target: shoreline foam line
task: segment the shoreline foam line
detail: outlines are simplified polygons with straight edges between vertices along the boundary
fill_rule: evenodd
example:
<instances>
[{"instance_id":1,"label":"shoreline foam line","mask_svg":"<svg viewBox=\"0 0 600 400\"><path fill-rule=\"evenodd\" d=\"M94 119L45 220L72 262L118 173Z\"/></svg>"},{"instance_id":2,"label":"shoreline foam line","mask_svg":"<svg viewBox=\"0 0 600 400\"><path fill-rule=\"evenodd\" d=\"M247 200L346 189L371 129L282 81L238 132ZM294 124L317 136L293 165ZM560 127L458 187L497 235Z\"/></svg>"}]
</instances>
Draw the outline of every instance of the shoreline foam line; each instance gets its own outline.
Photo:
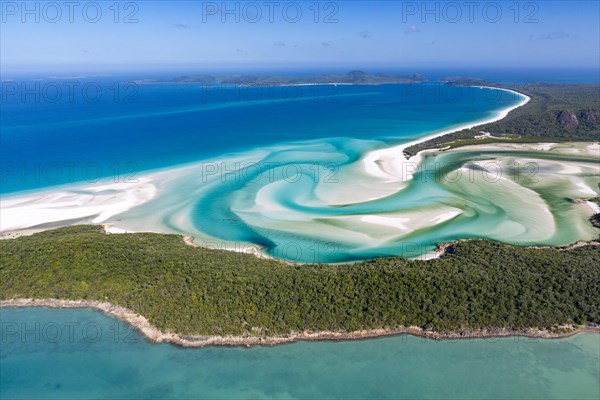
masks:
<instances>
[{"instance_id":1,"label":"shoreline foam line","mask_svg":"<svg viewBox=\"0 0 600 400\"><path fill-rule=\"evenodd\" d=\"M154 326L143 316L129 309L106 302L83 300L39 299L23 299L0 300L0 308L18 308L41 307L63 309L86 308L95 310L122 321L138 331L145 338L153 343L169 343L183 347L232 346L270 346L301 341L339 341L375 338L408 334L419 337L439 340L450 339L464 339L519 336L524 337L551 339L557 339L569 337L581 333L600 333L600 327L591 325L585 326L565 325L557 326L562 332L554 332L546 329L528 328L517 330L498 328L444 332L430 331L414 326L407 327L385 328L348 332L340 331L322 331L318 332L304 331L275 336L239 336L229 335L223 336L205 335L201 336L187 335L182 335L172 332L163 332Z\"/></svg>"}]
</instances>

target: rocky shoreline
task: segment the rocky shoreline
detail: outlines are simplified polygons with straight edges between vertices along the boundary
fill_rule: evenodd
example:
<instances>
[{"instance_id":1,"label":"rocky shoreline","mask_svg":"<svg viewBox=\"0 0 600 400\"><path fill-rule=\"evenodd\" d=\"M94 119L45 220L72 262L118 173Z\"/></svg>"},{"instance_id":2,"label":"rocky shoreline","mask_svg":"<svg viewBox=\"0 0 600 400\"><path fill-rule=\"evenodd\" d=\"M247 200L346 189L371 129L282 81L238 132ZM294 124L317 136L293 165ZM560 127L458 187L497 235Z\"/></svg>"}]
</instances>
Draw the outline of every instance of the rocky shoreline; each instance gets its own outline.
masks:
<instances>
[{"instance_id":1,"label":"rocky shoreline","mask_svg":"<svg viewBox=\"0 0 600 400\"><path fill-rule=\"evenodd\" d=\"M156 328L143 316L123 307L104 302L83 300L39 299L12 299L8 300L0 300L0 308L38 307L61 308L91 308L118 319L128 324L134 328L147 339L154 343L169 343L185 347L228 346L249 346L264 345L268 346L299 341L355 340L406 334L432 339L465 339L516 336L551 339L568 337L583 332L591 332L600 333L600 326L578 326L568 325L558 326L552 331L544 329L530 328L519 330L500 328L442 332L427 330L413 326L408 327L386 328L345 332L328 331L316 332L303 331L277 336L260 336L250 335L236 336L232 335L218 336L196 336L182 335L171 332L163 332Z\"/></svg>"}]
</instances>

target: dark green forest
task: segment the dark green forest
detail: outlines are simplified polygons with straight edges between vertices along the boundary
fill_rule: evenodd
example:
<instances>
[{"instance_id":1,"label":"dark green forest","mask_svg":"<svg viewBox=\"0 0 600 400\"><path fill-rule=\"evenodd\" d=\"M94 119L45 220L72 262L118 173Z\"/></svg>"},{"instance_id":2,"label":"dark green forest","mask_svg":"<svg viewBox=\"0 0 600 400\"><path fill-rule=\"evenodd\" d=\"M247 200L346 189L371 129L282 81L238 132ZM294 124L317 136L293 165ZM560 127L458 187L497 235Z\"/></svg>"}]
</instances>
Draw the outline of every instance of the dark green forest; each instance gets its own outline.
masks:
<instances>
[{"instance_id":1,"label":"dark green forest","mask_svg":"<svg viewBox=\"0 0 600 400\"><path fill-rule=\"evenodd\" d=\"M149 321L162 330L185 334L255 334L272 335L304 330L354 330L385 327L416 326L442 332L482 328L552 328L559 324L600 324L600 247L591 245L569 250L520 248L484 240L463 241L452 245L443 258L426 261L408 260L401 258L384 258L344 265L293 265L240 253L194 247L184 244L181 236L149 233L107 234L99 226L73 226L0 241L0 298L47 298L100 300L126 307L147 317Z\"/></svg>"}]
</instances>

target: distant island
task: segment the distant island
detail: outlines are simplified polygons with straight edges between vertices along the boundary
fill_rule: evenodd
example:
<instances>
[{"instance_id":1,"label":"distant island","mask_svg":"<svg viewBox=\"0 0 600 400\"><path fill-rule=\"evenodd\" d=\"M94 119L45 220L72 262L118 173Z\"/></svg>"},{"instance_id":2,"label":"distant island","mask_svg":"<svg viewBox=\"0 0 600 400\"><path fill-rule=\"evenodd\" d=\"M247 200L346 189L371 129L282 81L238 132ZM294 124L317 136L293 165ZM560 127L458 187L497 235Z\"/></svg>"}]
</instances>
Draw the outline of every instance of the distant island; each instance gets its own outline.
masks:
<instances>
[{"instance_id":1,"label":"distant island","mask_svg":"<svg viewBox=\"0 0 600 400\"><path fill-rule=\"evenodd\" d=\"M354 70L341 74L325 74L313 76L264 75L214 75L202 74L176 77L171 79L147 79L134 81L138 84L167 83L189 83L211 85L265 86L282 86L305 85L320 84L327 85L331 84L350 85L367 85L400 84L419 83L426 82L427 78L423 75L417 73L408 75L402 75L379 73L372 74L359 70Z\"/></svg>"}]
</instances>

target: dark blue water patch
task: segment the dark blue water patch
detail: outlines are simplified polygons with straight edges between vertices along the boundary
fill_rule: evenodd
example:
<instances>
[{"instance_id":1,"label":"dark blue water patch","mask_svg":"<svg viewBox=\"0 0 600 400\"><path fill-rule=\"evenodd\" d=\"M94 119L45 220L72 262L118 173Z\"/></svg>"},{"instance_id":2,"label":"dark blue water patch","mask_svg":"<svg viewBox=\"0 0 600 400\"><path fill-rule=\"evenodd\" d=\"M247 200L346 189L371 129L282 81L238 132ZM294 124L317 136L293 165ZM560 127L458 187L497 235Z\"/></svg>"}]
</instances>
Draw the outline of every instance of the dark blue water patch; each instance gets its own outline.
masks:
<instances>
[{"instance_id":1,"label":"dark blue water patch","mask_svg":"<svg viewBox=\"0 0 600 400\"><path fill-rule=\"evenodd\" d=\"M232 152L258 148L280 143L340 137L402 141L451 126L488 117L498 110L517 103L519 99L513 94L487 89L465 88L448 88L442 85L314 86L245 88L220 86L208 87L198 85L133 84L106 78L77 82L80 88L88 84L102 95L96 98L80 89L71 95L66 92L56 100L43 92L44 88L74 84L69 81L15 81L18 91L8 93L3 85L3 106L0 141L0 154L2 161L1 194L81 181L94 182L104 177L119 181L135 178L142 171L195 161Z\"/></svg>"}]
</instances>

